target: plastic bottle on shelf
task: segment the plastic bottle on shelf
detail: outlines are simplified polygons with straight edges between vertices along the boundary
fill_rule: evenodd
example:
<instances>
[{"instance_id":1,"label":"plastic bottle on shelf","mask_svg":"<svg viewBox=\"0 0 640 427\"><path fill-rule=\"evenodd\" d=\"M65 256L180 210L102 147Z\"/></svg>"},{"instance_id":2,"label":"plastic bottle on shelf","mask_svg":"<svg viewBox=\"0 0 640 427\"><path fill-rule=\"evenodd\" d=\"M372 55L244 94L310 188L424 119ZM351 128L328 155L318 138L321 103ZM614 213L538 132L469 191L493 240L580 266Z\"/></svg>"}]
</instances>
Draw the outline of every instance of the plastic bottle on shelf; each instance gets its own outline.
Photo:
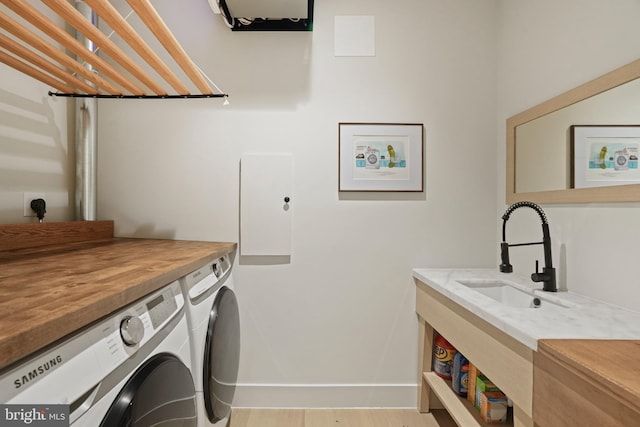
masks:
<instances>
[{"instance_id":1,"label":"plastic bottle on shelf","mask_svg":"<svg viewBox=\"0 0 640 427\"><path fill-rule=\"evenodd\" d=\"M438 334L434 341L434 350L433 371L439 376L446 379L452 379L452 374L453 360L457 352L454 346L449 343L445 338Z\"/></svg>"},{"instance_id":2,"label":"plastic bottle on shelf","mask_svg":"<svg viewBox=\"0 0 640 427\"><path fill-rule=\"evenodd\" d=\"M454 357L453 361L452 376L452 387L455 392L460 396L465 397L467 396L468 388L469 362L467 358L461 353L457 352Z\"/></svg>"}]
</instances>

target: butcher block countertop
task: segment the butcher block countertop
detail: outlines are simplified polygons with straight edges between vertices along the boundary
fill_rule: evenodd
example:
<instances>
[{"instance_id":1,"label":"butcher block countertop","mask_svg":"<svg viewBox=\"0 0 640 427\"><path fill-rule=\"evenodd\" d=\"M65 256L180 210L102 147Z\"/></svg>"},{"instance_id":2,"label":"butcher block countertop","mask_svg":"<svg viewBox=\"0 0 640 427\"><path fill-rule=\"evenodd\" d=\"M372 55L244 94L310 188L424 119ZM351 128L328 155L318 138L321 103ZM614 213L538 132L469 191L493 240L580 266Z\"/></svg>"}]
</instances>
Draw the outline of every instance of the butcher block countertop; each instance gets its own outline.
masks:
<instances>
[{"instance_id":1,"label":"butcher block countertop","mask_svg":"<svg viewBox=\"0 0 640 427\"><path fill-rule=\"evenodd\" d=\"M225 254L236 251L237 243L228 243L127 238L113 238L113 221L92 221L63 223L0 225L0 370L32 353L37 351L160 288Z\"/></svg>"}]
</instances>

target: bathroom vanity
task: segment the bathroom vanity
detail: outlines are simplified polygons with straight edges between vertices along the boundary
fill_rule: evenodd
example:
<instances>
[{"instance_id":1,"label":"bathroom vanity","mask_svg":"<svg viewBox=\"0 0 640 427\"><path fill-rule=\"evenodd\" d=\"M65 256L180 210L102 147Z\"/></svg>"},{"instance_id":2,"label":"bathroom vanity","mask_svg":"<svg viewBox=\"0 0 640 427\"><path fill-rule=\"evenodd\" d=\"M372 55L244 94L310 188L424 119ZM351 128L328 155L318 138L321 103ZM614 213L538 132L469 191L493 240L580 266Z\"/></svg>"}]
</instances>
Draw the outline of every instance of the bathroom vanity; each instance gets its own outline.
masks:
<instances>
[{"instance_id":1,"label":"bathroom vanity","mask_svg":"<svg viewBox=\"0 0 640 427\"><path fill-rule=\"evenodd\" d=\"M560 425L573 426L629 426L640 425L640 340L541 340L534 356L534 417L537 427L552 427Z\"/></svg>"},{"instance_id":2,"label":"bathroom vanity","mask_svg":"<svg viewBox=\"0 0 640 427\"><path fill-rule=\"evenodd\" d=\"M567 340L598 340L602 343L617 341L631 346L640 338L640 314L568 292L546 293L524 276L504 274L492 269L414 269L413 274L416 286L416 310L419 320L419 374L418 407L421 413L444 406L459 426L484 426L479 414L466 399L456 396L449 382L432 372L432 362L434 331L440 333L511 399L514 406L507 423L516 426L542 426L581 425L615 425L611 424L558 424L559 419L549 408L561 411L569 407L567 402L578 403L584 416L589 419L589 402L593 401L593 408L601 412L603 394L609 396L613 406L626 404L626 415L640 421L640 387L636 376L631 380L624 380L625 369L639 369L640 355L632 355L636 360L635 368L628 366L618 369L621 382L610 376L616 368L603 371L580 361L578 347L567 344ZM572 383L567 379L572 375L583 381L588 377L592 388L576 387L562 391L556 379L563 378L561 372L565 375L564 386L569 387ZM620 421L621 411L615 410L612 420ZM610 365L616 361L592 358L591 362L599 360ZM618 387L624 387L624 392L612 392ZM626 395L625 402L620 403L618 398ZM635 382L636 387L629 387L629 381ZM637 395L629 398L629 390Z\"/></svg>"}]
</instances>

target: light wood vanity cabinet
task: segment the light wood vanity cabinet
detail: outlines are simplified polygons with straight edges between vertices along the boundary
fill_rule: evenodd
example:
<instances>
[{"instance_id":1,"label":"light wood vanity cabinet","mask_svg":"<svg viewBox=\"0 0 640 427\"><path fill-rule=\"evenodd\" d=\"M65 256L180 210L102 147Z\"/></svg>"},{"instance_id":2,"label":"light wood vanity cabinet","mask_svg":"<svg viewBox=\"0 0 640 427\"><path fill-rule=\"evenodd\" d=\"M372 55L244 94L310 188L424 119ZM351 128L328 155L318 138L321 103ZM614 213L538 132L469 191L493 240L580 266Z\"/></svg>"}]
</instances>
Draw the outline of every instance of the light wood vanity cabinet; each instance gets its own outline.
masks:
<instances>
[{"instance_id":1,"label":"light wood vanity cabinet","mask_svg":"<svg viewBox=\"0 0 640 427\"><path fill-rule=\"evenodd\" d=\"M576 426L587 427L607 427L640 426L640 341L598 340L540 340L534 359L534 418L538 427Z\"/></svg>"},{"instance_id":2,"label":"light wood vanity cabinet","mask_svg":"<svg viewBox=\"0 0 640 427\"><path fill-rule=\"evenodd\" d=\"M484 426L478 412L470 406L466 400L458 397L453 391L448 383L432 372L432 354L434 329L441 334L474 364L504 392L513 402L513 425L520 427L533 427L533 350L458 305L420 281L416 279L416 311L418 315L420 328L419 355L419 377L418 407L420 412L428 412L442 404L456 422L462 426Z\"/></svg>"},{"instance_id":3,"label":"light wood vanity cabinet","mask_svg":"<svg viewBox=\"0 0 640 427\"><path fill-rule=\"evenodd\" d=\"M536 352L416 278L416 310L419 320L419 373L418 406L420 413L444 407L460 427L484 426L478 412L464 399L457 396L449 383L432 372L432 362L434 331L439 332L502 390L514 402L511 424L518 427L623 427L640 426L640 340L583 339L563 340L538 340Z\"/></svg>"}]
</instances>

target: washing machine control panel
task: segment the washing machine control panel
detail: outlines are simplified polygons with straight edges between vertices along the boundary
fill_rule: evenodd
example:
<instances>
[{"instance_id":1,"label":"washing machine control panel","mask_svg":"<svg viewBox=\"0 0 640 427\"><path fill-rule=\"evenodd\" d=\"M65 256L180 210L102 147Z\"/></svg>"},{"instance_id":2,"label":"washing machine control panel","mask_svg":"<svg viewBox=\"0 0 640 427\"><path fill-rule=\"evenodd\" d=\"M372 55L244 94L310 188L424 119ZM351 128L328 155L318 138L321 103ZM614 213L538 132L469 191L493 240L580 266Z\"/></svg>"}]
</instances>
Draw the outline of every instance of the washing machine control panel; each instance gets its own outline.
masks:
<instances>
[{"instance_id":1,"label":"washing machine control panel","mask_svg":"<svg viewBox=\"0 0 640 427\"><path fill-rule=\"evenodd\" d=\"M118 364L132 355L151 340L164 326L180 313L185 301L180 290L179 282L175 281L161 290L155 292L141 301L130 306L123 310L119 314L104 322L99 331L106 350L102 355L107 365Z\"/></svg>"},{"instance_id":2,"label":"washing machine control panel","mask_svg":"<svg viewBox=\"0 0 640 427\"><path fill-rule=\"evenodd\" d=\"M186 276L181 280L185 281L190 299L194 300L201 297L207 292L215 292L222 284L221 279L228 273L231 268L231 263L229 254L225 254L214 261L194 271Z\"/></svg>"},{"instance_id":3,"label":"washing machine control panel","mask_svg":"<svg viewBox=\"0 0 640 427\"><path fill-rule=\"evenodd\" d=\"M229 257L228 255L224 255L212 264L212 269L214 274L218 279L225 275L230 268L231 267Z\"/></svg>"},{"instance_id":4,"label":"washing machine control panel","mask_svg":"<svg viewBox=\"0 0 640 427\"><path fill-rule=\"evenodd\" d=\"M137 311L142 313L143 317L148 316L153 329L157 329L177 310L177 304L173 294L173 290L170 288L144 303L144 307L139 307ZM120 321L120 335L125 345L130 346L135 346L141 343L145 334L145 325L138 315L127 315Z\"/></svg>"},{"instance_id":5,"label":"washing machine control panel","mask_svg":"<svg viewBox=\"0 0 640 427\"><path fill-rule=\"evenodd\" d=\"M149 317L154 329L156 329L174 314L178 308L172 289L167 289L166 291L149 300L146 304L146 306Z\"/></svg>"}]
</instances>

